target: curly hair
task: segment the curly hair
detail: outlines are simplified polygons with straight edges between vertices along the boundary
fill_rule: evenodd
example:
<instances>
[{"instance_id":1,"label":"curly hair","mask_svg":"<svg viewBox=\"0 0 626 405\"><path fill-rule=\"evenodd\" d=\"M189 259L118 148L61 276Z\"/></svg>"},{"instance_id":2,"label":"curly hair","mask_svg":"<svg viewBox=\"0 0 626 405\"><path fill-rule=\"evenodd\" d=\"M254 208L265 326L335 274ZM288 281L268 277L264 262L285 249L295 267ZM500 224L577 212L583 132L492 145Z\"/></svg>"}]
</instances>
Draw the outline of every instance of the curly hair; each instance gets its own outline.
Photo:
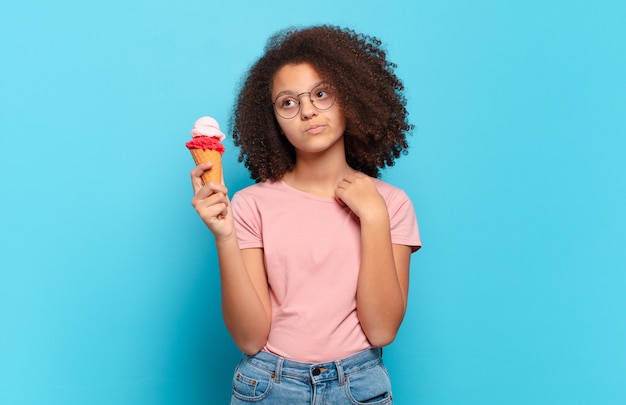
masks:
<instances>
[{"instance_id":1,"label":"curly hair","mask_svg":"<svg viewBox=\"0 0 626 405\"><path fill-rule=\"evenodd\" d=\"M268 40L263 56L254 63L243 79L230 124L235 145L240 148L239 162L243 162L256 182L279 179L295 166L295 149L281 132L270 100L273 77L280 68L288 64L310 63L320 76L336 88L346 121L344 136L347 163L354 169L373 177L378 177L380 168L392 166L401 153L406 153L408 147L406 136L414 127L407 122L406 100L403 94L404 86L394 72L396 65L386 60L386 54L377 38L357 33L350 29L324 25L305 28L291 28L278 32Z\"/></svg>"}]
</instances>

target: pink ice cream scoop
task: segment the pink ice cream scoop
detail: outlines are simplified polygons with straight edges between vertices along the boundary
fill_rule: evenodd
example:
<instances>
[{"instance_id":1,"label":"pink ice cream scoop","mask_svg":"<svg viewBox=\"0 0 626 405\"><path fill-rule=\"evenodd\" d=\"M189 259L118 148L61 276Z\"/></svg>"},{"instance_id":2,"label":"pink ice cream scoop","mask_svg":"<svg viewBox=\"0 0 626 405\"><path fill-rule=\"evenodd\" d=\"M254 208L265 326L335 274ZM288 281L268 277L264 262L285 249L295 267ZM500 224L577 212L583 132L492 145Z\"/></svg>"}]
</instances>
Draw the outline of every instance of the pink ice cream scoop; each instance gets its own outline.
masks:
<instances>
[{"instance_id":1,"label":"pink ice cream scoop","mask_svg":"<svg viewBox=\"0 0 626 405\"><path fill-rule=\"evenodd\" d=\"M195 123L191 133L193 140L186 142L186 146L190 151L194 160L197 165L201 163L208 162L214 163L213 167L209 170L203 173L202 178L205 183L212 182L222 182L222 155L225 151L225 147L222 143L226 136L221 132L218 122L212 117L205 116L198 119Z\"/></svg>"}]
</instances>

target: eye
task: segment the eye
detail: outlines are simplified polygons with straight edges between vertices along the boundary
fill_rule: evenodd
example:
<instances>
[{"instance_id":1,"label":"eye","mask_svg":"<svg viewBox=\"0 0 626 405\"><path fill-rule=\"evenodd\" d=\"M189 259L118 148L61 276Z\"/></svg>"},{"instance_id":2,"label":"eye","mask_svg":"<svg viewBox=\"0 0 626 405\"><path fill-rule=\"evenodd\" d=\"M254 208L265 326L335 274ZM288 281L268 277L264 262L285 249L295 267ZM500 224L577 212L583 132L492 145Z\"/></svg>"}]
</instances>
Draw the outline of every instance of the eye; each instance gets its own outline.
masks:
<instances>
[{"instance_id":1,"label":"eye","mask_svg":"<svg viewBox=\"0 0 626 405\"><path fill-rule=\"evenodd\" d=\"M280 108L285 109L290 109L296 107L298 104L298 100L292 97L285 97L278 100L277 104Z\"/></svg>"},{"instance_id":2,"label":"eye","mask_svg":"<svg viewBox=\"0 0 626 405\"><path fill-rule=\"evenodd\" d=\"M314 94L315 99L325 99L332 96L331 95L329 89L325 88L320 88L322 89L316 89L315 93Z\"/></svg>"},{"instance_id":3,"label":"eye","mask_svg":"<svg viewBox=\"0 0 626 405\"><path fill-rule=\"evenodd\" d=\"M318 101L329 102L336 98L336 91L332 86L327 83L323 83L312 90L312 99Z\"/></svg>"}]
</instances>

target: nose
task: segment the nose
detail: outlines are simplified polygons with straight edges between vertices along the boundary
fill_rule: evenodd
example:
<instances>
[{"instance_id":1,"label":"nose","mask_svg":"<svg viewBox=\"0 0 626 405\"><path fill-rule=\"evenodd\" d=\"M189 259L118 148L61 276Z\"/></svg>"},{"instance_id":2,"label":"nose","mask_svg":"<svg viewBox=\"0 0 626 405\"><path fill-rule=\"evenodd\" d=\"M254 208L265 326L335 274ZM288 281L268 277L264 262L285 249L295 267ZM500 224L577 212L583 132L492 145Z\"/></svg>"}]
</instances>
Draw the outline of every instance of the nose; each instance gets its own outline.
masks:
<instances>
[{"instance_id":1,"label":"nose","mask_svg":"<svg viewBox=\"0 0 626 405\"><path fill-rule=\"evenodd\" d=\"M307 119L317 115L318 111L310 99L310 97L300 97L300 114L302 119Z\"/></svg>"}]
</instances>

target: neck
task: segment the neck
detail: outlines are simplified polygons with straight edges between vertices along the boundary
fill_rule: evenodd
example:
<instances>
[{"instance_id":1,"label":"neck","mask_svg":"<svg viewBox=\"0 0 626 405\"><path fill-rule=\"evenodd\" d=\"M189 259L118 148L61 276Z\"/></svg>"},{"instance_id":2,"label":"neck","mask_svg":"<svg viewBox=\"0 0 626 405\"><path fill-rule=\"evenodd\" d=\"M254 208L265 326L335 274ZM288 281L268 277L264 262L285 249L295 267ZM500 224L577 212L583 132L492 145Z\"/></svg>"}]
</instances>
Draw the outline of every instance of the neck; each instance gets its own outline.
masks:
<instances>
[{"instance_id":1,"label":"neck","mask_svg":"<svg viewBox=\"0 0 626 405\"><path fill-rule=\"evenodd\" d=\"M295 167L283 177L284 181L291 186L302 191L317 195L329 197L334 197L334 192L336 187L339 182L345 175L354 171L347 163L345 159L345 153L340 156L297 156Z\"/></svg>"}]
</instances>

